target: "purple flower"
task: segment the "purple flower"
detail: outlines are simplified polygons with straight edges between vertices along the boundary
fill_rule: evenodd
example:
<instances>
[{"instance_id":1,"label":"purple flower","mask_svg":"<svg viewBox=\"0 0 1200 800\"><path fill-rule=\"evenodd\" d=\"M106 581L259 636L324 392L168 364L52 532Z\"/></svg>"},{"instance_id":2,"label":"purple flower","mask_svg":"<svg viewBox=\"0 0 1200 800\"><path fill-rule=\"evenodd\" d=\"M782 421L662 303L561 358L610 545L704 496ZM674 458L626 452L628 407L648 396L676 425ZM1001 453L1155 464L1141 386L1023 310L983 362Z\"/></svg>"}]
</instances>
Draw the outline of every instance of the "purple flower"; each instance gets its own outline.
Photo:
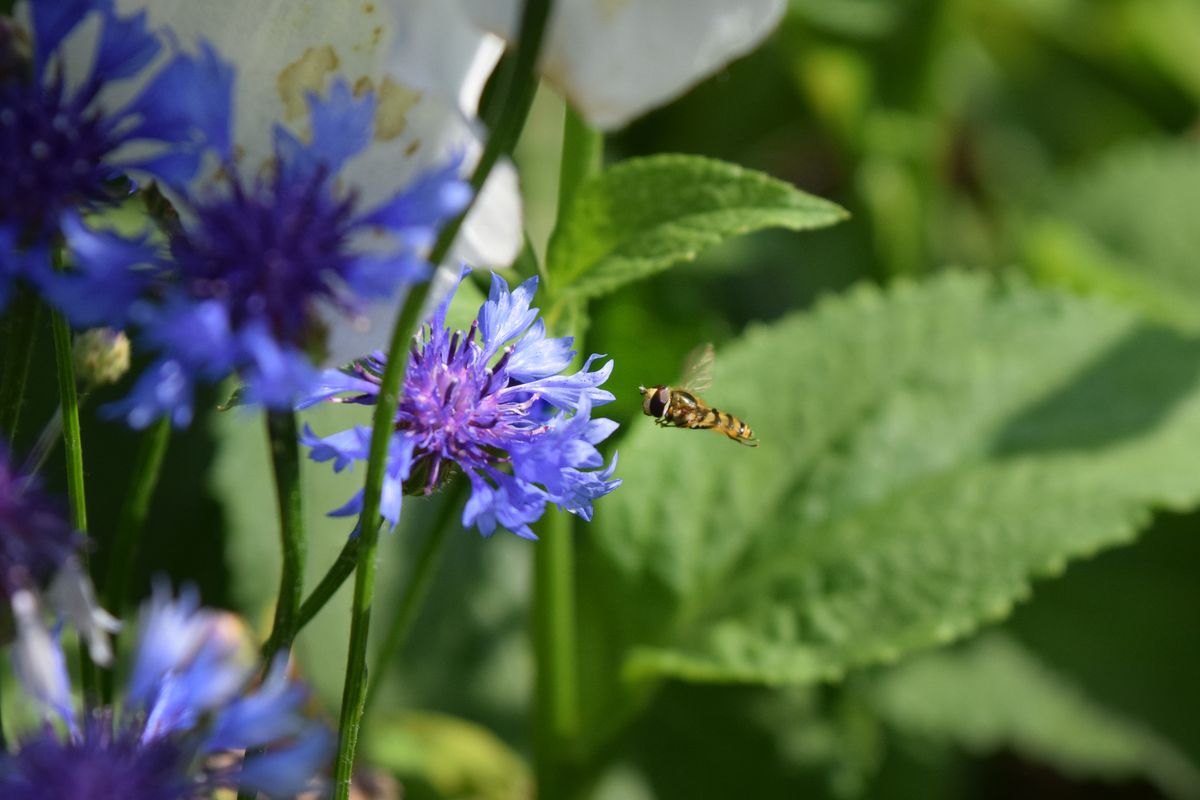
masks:
<instances>
[{"instance_id":1,"label":"purple flower","mask_svg":"<svg viewBox=\"0 0 1200 800\"><path fill-rule=\"evenodd\" d=\"M402 494L430 494L456 466L471 482L471 494L462 521L489 537L498 524L524 538L536 538L529 527L551 502L590 521L593 501L621 485L611 478L616 459L606 469L596 446L618 427L614 421L590 418L592 406L612 401L613 395L599 387L611 374L612 362L590 372L595 354L573 375L560 375L574 357L570 338L547 338L536 308L530 308L537 282L533 277L510 292L507 282L493 274L490 294L468 332L449 332L444 321L453 293L441 304L410 356L391 440L380 511L393 528L398 523ZM378 352L355 365L352 373L326 371L320 387L299 405L304 408L325 399L374 405L386 359ZM301 439L315 461L332 461L336 472L368 457L371 430L360 426L320 439L306 426ZM353 515L361 512L362 492L332 515Z\"/></svg>"},{"instance_id":2,"label":"purple flower","mask_svg":"<svg viewBox=\"0 0 1200 800\"><path fill-rule=\"evenodd\" d=\"M88 230L79 214L116 204L129 187L118 179L126 173L153 178L170 187L181 187L197 172L206 151L229 152L231 72L207 47L197 54L174 53L161 60L162 40L147 27L145 13L118 16L112 0L40 0L29 4L33 53L22 52L23 39L10 21L0 21L0 310L4 306L18 278L26 280L84 324L120 324L119 317L157 263L156 251L142 238ZM50 249L61 234L71 263L98 277L83 296L61 283L51 268ZM156 60L160 64L147 79L145 72ZM141 82L141 89L130 98L128 93ZM88 27L95 37L79 33Z\"/></svg>"},{"instance_id":3,"label":"purple flower","mask_svg":"<svg viewBox=\"0 0 1200 800\"><path fill-rule=\"evenodd\" d=\"M300 715L306 692L287 677L285 660L281 656L258 687L249 688L259 671L254 643L242 623L229 613L199 608L195 592L185 592L177 601L160 585L142 613L142 634L134 660L132 680L119 714L109 707L77 714L60 648L53 646L57 659L44 665L47 675L33 676L17 671L28 693L41 703L47 717L63 721L63 731L49 725L21 740L14 752L0 754L0 796L13 800L122 800L198 800L220 789L243 787L274 797L289 797L315 788L330 753L331 738L325 729ZM243 759L242 750L266 747L266 751Z\"/></svg>"},{"instance_id":4,"label":"purple flower","mask_svg":"<svg viewBox=\"0 0 1200 800\"><path fill-rule=\"evenodd\" d=\"M48 619L51 615L68 620L88 643L92 656L97 662L107 664L111 658L108 634L118 629L118 622L97 606L92 585L78 559L83 539L67 521L59 504L43 493L35 476L22 471L13 464L6 449L0 444L0 608L7 607L15 622L16 638L13 654L15 660L38 678L44 677L42 667L56 658L49 650L52 641Z\"/></svg>"},{"instance_id":5,"label":"purple flower","mask_svg":"<svg viewBox=\"0 0 1200 800\"><path fill-rule=\"evenodd\" d=\"M457 176L456 161L421 177L372 208L361 208L355 193L342 187L339 177L342 168L371 144L377 101L371 92L356 98L347 84L337 81L326 97L308 96L312 132L306 143L282 126L274 128L274 165L267 175L244 176L231 164L225 169L228 185L210 184L192 189L179 203L184 221L171 238L171 263L159 284L157 300L137 304L131 316L143 347L160 355L137 383L129 397L109 410L139 428L166 414L178 427L190 423L196 382L214 382L236 371L244 382L243 401L287 409L320 377L308 353L322 342L325 312L359 314L369 300L393 297L405 284L425 279L430 269L422 254L429 247L441 222L464 208L471 191Z\"/></svg>"}]
</instances>

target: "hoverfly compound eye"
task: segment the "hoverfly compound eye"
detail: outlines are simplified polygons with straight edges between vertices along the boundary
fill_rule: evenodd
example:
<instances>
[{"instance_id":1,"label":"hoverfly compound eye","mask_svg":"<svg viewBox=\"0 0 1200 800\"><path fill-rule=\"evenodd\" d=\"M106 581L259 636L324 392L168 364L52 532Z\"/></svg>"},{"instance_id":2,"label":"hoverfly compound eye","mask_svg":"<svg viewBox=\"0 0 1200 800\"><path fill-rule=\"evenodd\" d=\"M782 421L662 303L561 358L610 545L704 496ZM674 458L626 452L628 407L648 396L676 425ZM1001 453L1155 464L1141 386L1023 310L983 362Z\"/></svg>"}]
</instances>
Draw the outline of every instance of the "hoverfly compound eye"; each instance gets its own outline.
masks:
<instances>
[{"instance_id":1,"label":"hoverfly compound eye","mask_svg":"<svg viewBox=\"0 0 1200 800\"><path fill-rule=\"evenodd\" d=\"M662 419L670 402L670 391L668 387L664 386L655 387L655 389L648 400L649 412L652 416Z\"/></svg>"}]
</instances>

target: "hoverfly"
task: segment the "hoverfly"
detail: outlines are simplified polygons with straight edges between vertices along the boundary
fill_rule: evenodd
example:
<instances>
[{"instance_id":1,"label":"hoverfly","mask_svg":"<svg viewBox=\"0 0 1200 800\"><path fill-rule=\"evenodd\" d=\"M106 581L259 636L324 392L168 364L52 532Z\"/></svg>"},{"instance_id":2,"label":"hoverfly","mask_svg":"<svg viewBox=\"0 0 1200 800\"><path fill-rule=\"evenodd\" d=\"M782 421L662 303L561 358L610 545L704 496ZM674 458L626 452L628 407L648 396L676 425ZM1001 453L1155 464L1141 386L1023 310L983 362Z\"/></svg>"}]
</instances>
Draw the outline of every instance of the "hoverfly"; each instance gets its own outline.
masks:
<instances>
[{"instance_id":1,"label":"hoverfly","mask_svg":"<svg viewBox=\"0 0 1200 800\"><path fill-rule=\"evenodd\" d=\"M695 395L710 387L714 354L712 344L705 344L694 349L685 360L681 388L674 388L664 385L650 387L638 386L643 399L643 411L648 416L654 417L656 424L662 427L672 427L714 430L742 444L755 447L759 445L750 426L735 416L708 406Z\"/></svg>"}]
</instances>

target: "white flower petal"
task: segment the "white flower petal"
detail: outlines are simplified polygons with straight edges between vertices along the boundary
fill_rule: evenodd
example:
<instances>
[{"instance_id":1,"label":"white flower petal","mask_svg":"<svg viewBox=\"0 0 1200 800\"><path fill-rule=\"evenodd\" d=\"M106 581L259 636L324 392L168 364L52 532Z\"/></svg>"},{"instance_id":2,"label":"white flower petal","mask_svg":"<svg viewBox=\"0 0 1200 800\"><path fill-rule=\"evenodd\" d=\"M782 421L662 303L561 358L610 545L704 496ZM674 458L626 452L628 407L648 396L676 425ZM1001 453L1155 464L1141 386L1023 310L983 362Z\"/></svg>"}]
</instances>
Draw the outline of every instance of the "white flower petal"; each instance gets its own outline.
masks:
<instances>
[{"instance_id":1,"label":"white flower petal","mask_svg":"<svg viewBox=\"0 0 1200 800\"><path fill-rule=\"evenodd\" d=\"M516 169L509 159L501 159L494 167L466 219L450 256L451 262L464 262L475 267L502 267L511 264L520 252L523 242L522 208Z\"/></svg>"},{"instance_id":2,"label":"white flower petal","mask_svg":"<svg viewBox=\"0 0 1200 800\"><path fill-rule=\"evenodd\" d=\"M545 79L557 86L592 125L607 129L620 127L645 112L676 97L735 58L749 52L773 30L785 11L785 0L558 0L553 9L540 66ZM515 0L463 0L478 25L510 39L514 32L521 4Z\"/></svg>"},{"instance_id":3,"label":"white flower petal","mask_svg":"<svg viewBox=\"0 0 1200 800\"><path fill-rule=\"evenodd\" d=\"M32 592L22 590L12 594L11 604L17 635L12 650L14 670L25 691L46 708L54 711L73 727L74 723L70 683L62 650L43 621L36 597Z\"/></svg>"},{"instance_id":4,"label":"white flower petal","mask_svg":"<svg viewBox=\"0 0 1200 800\"><path fill-rule=\"evenodd\" d=\"M77 559L72 556L61 566L54 578L47 593L47 597L55 611L71 622L87 644L92 660L103 666L109 666L112 656L109 635L121 629L120 622L98 606L92 582Z\"/></svg>"}]
</instances>

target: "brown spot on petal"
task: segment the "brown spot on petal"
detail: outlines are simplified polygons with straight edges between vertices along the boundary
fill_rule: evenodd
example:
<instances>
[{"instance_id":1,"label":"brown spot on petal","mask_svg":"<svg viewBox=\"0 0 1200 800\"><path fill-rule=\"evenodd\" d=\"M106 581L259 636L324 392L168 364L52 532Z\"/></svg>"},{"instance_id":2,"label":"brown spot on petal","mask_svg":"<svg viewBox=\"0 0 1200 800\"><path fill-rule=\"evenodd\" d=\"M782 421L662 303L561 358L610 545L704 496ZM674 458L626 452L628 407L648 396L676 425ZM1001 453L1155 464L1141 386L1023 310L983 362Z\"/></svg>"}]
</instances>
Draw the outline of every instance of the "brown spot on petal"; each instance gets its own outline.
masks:
<instances>
[{"instance_id":1,"label":"brown spot on petal","mask_svg":"<svg viewBox=\"0 0 1200 800\"><path fill-rule=\"evenodd\" d=\"M629 4L629 0L596 0L598 10L602 19L606 22L612 22Z\"/></svg>"},{"instance_id":2,"label":"brown spot on petal","mask_svg":"<svg viewBox=\"0 0 1200 800\"><path fill-rule=\"evenodd\" d=\"M406 147L404 152L405 156L410 157L414 155L421 146L421 139L415 139Z\"/></svg>"},{"instance_id":3,"label":"brown spot on petal","mask_svg":"<svg viewBox=\"0 0 1200 800\"><path fill-rule=\"evenodd\" d=\"M352 90L354 97L361 97L372 89L372 83L370 78L366 76L362 76L355 81Z\"/></svg>"},{"instance_id":4,"label":"brown spot on petal","mask_svg":"<svg viewBox=\"0 0 1200 800\"><path fill-rule=\"evenodd\" d=\"M326 45L316 48L308 48L300 58L280 71L277 82L277 89L285 109L285 119L294 120L303 117L307 110L306 93L310 91L320 92L324 87L327 76L335 71L339 62L337 55L331 45Z\"/></svg>"},{"instance_id":5,"label":"brown spot on petal","mask_svg":"<svg viewBox=\"0 0 1200 800\"><path fill-rule=\"evenodd\" d=\"M368 14L374 13L376 9L375 5L372 3L365 3L363 6L363 11Z\"/></svg>"},{"instance_id":6,"label":"brown spot on petal","mask_svg":"<svg viewBox=\"0 0 1200 800\"><path fill-rule=\"evenodd\" d=\"M375 123L375 138L380 141L389 141L399 136L403 131L407 123L407 113L421 98L421 93L395 82L391 77L385 77L378 93Z\"/></svg>"}]
</instances>

